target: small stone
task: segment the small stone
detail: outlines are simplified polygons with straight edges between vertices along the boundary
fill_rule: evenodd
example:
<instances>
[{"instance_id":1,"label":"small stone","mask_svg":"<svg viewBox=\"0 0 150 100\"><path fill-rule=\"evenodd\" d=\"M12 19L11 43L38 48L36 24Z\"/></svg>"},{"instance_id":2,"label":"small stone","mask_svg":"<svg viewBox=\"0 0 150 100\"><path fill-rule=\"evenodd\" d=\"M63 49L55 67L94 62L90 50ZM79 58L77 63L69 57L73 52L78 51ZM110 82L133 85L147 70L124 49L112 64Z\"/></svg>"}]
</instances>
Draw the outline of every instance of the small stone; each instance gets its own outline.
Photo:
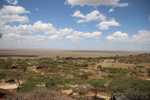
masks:
<instances>
[{"instance_id":1,"label":"small stone","mask_svg":"<svg viewBox=\"0 0 150 100\"><path fill-rule=\"evenodd\" d=\"M62 90L62 93L68 95L72 95L73 91L72 89L67 89L69 90Z\"/></svg>"}]
</instances>

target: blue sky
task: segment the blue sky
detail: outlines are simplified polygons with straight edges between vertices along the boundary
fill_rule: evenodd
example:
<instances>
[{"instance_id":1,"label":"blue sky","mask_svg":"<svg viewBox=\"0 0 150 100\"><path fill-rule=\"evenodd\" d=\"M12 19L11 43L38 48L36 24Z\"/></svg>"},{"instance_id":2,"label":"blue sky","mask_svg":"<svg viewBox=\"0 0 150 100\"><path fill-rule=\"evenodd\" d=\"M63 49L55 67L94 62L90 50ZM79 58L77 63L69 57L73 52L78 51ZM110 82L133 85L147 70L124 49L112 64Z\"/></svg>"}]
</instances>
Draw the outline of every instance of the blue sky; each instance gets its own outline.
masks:
<instances>
[{"instance_id":1,"label":"blue sky","mask_svg":"<svg viewBox=\"0 0 150 100\"><path fill-rule=\"evenodd\" d=\"M150 51L150 0L52 0L6 0L0 0L0 33L2 34L2 38L0 38L0 48L43 48L74 49L109 50L143 50Z\"/></svg>"}]
</instances>

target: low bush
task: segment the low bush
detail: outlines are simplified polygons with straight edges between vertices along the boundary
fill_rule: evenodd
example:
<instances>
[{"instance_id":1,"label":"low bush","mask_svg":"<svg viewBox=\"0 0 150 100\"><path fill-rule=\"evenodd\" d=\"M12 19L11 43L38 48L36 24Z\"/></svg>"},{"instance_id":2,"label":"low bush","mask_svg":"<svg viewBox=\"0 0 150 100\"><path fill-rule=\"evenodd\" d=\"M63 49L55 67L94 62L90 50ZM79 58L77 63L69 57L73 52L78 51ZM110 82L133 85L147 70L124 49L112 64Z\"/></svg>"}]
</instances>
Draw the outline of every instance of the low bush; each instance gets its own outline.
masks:
<instances>
[{"instance_id":1,"label":"low bush","mask_svg":"<svg viewBox=\"0 0 150 100\"><path fill-rule=\"evenodd\" d=\"M65 96L60 93L56 91L48 90L43 88L41 89L37 89L33 91L21 93L17 93L16 96L10 96L5 99L7 100L74 100L72 98Z\"/></svg>"},{"instance_id":2,"label":"low bush","mask_svg":"<svg viewBox=\"0 0 150 100\"><path fill-rule=\"evenodd\" d=\"M150 100L150 81L142 80L135 79L129 78L127 79L117 79L112 81L110 85L110 90L111 90L113 94L122 94L126 96L128 98L130 99L128 100Z\"/></svg>"},{"instance_id":3,"label":"low bush","mask_svg":"<svg viewBox=\"0 0 150 100\"><path fill-rule=\"evenodd\" d=\"M87 82L91 85L96 88L104 88L106 83L107 83L107 80L105 79L102 79L98 80L90 80Z\"/></svg>"}]
</instances>

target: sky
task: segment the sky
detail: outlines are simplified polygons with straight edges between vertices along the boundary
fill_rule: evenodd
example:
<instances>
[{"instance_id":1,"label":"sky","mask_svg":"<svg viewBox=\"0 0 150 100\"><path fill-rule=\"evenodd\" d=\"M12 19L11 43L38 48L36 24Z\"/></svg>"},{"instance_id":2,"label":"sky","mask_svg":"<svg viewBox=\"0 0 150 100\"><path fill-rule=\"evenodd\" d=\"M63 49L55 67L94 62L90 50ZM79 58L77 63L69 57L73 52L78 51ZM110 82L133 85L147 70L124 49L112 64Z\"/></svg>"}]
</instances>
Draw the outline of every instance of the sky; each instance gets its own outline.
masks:
<instances>
[{"instance_id":1,"label":"sky","mask_svg":"<svg viewBox=\"0 0 150 100\"><path fill-rule=\"evenodd\" d=\"M150 51L150 0L0 0L0 48L33 48L56 49L64 49L87 50L119 50Z\"/></svg>"}]
</instances>

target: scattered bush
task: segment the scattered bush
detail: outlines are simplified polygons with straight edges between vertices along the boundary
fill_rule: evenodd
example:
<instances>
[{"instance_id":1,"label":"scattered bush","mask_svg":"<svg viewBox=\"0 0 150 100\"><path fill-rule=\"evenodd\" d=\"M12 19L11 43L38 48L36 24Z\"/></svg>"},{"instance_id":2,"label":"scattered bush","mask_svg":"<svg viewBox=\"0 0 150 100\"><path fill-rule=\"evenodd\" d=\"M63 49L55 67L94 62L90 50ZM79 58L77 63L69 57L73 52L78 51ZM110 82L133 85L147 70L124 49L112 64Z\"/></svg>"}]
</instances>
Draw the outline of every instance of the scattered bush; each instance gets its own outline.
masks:
<instances>
[{"instance_id":1,"label":"scattered bush","mask_svg":"<svg viewBox=\"0 0 150 100\"><path fill-rule=\"evenodd\" d=\"M7 73L1 72L0 73L0 80L3 79L5 79L7 75L5 74Z\"/></svg>"},{"instance_id":2,"label":"scattered bush","mask_svg":"<svg viewBox=\"0 0 150 100\"><path fill-rule=\"evenodd\" d=\"M110 90L111 90L113 94L122 94L126 96L128 98L130 99L128 100L150 100L150 90L149 92L150 88L150 81L142 80L134 79L130 78L128 79L117 79L112 81L110 85Z\"/></svg>"},{"instance_id":3,"label":"scattered bush","mask_svg":"<svg viewBox=\"0 0 150 100\"><path fill-rule=\"evenodd\" d=\"M56 91L53 91L45 89L37 89L35 90L30 92L20 93L19 93L15 96L11 96L7 97L7 99L5 100L74 100L72 98L65 96L60 93Z\"/></svg>"},{"instance_id":4,"label":"scattered bush","mask_svg":"<svg viewBox=\"0 0 150 100\"><path fill-rule=\"evenodd\" d=\"M106 85L107 81L106 79L102 79L98 80L89 80L88 83L94 87L97 88L105 88L105 83Z\"/></svg>"}]
</instances>

